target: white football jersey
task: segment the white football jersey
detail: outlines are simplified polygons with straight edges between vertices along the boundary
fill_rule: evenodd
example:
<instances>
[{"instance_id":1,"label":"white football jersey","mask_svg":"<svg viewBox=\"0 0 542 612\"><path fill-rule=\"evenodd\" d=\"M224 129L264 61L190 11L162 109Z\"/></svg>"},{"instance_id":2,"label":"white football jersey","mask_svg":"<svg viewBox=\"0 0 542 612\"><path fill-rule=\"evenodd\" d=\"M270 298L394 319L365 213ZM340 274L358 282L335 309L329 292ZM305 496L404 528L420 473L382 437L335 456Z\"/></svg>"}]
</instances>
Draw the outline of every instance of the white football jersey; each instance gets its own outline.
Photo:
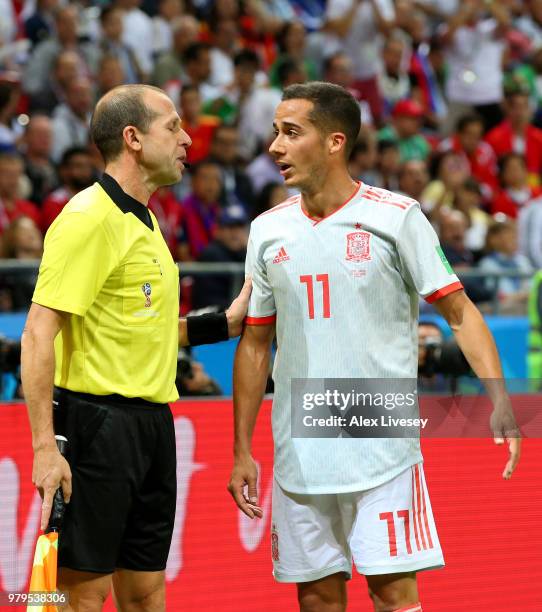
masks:
<instances>
[{"instance_id":1,"label":"white football jersey","mask_svg":"<svg viewBox=\"0 0 542 612\"><path fill-rule=\"evenodd\" d=\"M337 493L369 489L390 480L407 468L422 460L418 438L291 438L291 410L302 410L301 406L291 406L291 379L296 378L399 378L417 379L417 342L418 294L430 302L462 287L443 254L436 234L415 200L360 183L353 196L334 213L318 221L311 219L301 206L301 196L295 196L256 218L251 226L245 271L253 277L253 287L246 324L255 325L276 322L277 348L273 373L275 385L272 420L275 449L275 477L283 489L296 493Z\"/></svg>"}]
</instances>

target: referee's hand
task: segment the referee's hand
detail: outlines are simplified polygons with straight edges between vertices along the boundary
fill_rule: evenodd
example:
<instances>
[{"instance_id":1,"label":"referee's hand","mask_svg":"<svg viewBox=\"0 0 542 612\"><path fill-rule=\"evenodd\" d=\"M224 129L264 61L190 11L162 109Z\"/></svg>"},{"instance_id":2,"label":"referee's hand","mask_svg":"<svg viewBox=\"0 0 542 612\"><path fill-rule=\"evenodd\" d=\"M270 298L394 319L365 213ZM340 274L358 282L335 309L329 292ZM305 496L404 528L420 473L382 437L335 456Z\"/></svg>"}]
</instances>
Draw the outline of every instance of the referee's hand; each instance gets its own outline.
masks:
<instances>
[{"instance_id":1,"label":"referee's hand","mask_svg":"<svg viewBox=\"0 0 542 612\"><path fill-rule=\"evenodd\" d=\"M262 508L258 506L257 485L258 469L254 460L249 454L241 458L236 458L228 486L228 490L234 499L239 509L251 519L258 518L262 518L263 514ZM245 488L249 489L245 496Z\"/></svg>"},{"instance_id":2,"label":"referee's hand","mask_svg":"<svg viewBox=\"0 0 542 612\"><path fill-rule=\"evenodd\" d=\"M229 308L226 311L226 315L228 327L228 333L230 338L239 336L241 334L243 327L243 323L247 313L249 301L252 289L252 279L248 276L245 280L244 284L238 296L233 301Z\"/></svg>"},{"instance_id":3,"label":"referee's hand","mask_svg":"<svg viewBox=\"0 0 542 612\"><path fill-rule=\"evenodd\" d=\"M38 490L42 499L41 530L45 530L48 524L52 508L54 495L58 488L61 486L65 503L69 503L72 491L72 477L70 468L68 463L56 446L48 447L35 450L34 455L32 481Z\"/></svg>"}]
</instances>

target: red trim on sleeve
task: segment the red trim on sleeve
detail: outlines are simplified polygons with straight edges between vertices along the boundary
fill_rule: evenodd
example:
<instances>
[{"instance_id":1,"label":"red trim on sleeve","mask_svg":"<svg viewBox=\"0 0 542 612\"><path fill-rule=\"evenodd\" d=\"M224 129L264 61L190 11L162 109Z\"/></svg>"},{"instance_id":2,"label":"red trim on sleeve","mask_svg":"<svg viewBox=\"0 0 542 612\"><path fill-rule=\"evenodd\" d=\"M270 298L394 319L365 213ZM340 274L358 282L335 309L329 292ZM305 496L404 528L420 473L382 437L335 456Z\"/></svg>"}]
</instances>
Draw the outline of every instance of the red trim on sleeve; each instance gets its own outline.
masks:
<instances>
[{"instance_id":1,"label":"red trim on sleeve","mask_svg":"<svg viewBox=\"0 0 542 612\"><path fill-rule=\"evenodd\" d=\"M255 317L247 316L245 319L245 324L250 325L265 325L274 323L276 320L276 314L264 317Z\"/></svg>"},{"instance_id":2,"label":"red trim on sleeve","mask_svg":"<svg viewBox=\"0 0 542 612\"><path fill-rule=\"evenodd\" d=\"M463 289L463 286L461 282L457 281L436 291L430 295L425 298L425 301L430 304L443 297L455 291Z\"/></svg>"}]
</instances>

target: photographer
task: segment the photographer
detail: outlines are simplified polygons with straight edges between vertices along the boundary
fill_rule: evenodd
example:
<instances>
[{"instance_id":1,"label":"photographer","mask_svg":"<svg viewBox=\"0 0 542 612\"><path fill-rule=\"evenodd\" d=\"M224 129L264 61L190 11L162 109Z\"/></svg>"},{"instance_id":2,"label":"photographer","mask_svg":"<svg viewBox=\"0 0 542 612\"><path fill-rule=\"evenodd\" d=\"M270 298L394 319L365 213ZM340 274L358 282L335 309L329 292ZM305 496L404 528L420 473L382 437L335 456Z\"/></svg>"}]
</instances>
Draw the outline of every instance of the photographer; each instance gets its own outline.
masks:
<instances>
[{"instance_id":1,"label":"photographer","mask_svg":"<svg viewBox=\"0 0 542 612\"><path fill-rule=\"evenodd\" d=\"M454 339L445 339L441 328L434 322L420 320L418 328L418 391L424 393L435 393L452 392L456 390L458 377L471 374L471 369Z\"/></svg>"}]
</instances>

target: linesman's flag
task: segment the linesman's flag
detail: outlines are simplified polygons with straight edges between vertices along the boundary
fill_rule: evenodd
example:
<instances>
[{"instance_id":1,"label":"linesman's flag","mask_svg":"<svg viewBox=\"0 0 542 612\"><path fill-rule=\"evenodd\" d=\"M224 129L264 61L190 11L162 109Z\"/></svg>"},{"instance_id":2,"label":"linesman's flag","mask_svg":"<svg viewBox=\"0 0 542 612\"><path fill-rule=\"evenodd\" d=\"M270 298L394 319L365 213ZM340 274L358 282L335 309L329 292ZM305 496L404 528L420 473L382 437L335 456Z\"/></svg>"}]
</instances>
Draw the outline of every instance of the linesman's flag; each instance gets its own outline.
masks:
<instances>
[{"instance_id":1,"label":"linesman's flag","mask_svg":"<svg viewBox=\"0 0 542 612\"><path fill-rule=\"evenodd\" d=\"M29 587L29 593L56 593L57 587L57 561L59 532L61 528L65 506L61 487L56 491L53 501L53 506L48 526L44 534L40 535L37 541ZM57 612L58 606L47 603L43 605L36 604L35 599L31 605L27 606L27 612ZM67 445L67 438L56 435L57 445L62 455L66 455Z\"/></svg>"}]
</instances>

